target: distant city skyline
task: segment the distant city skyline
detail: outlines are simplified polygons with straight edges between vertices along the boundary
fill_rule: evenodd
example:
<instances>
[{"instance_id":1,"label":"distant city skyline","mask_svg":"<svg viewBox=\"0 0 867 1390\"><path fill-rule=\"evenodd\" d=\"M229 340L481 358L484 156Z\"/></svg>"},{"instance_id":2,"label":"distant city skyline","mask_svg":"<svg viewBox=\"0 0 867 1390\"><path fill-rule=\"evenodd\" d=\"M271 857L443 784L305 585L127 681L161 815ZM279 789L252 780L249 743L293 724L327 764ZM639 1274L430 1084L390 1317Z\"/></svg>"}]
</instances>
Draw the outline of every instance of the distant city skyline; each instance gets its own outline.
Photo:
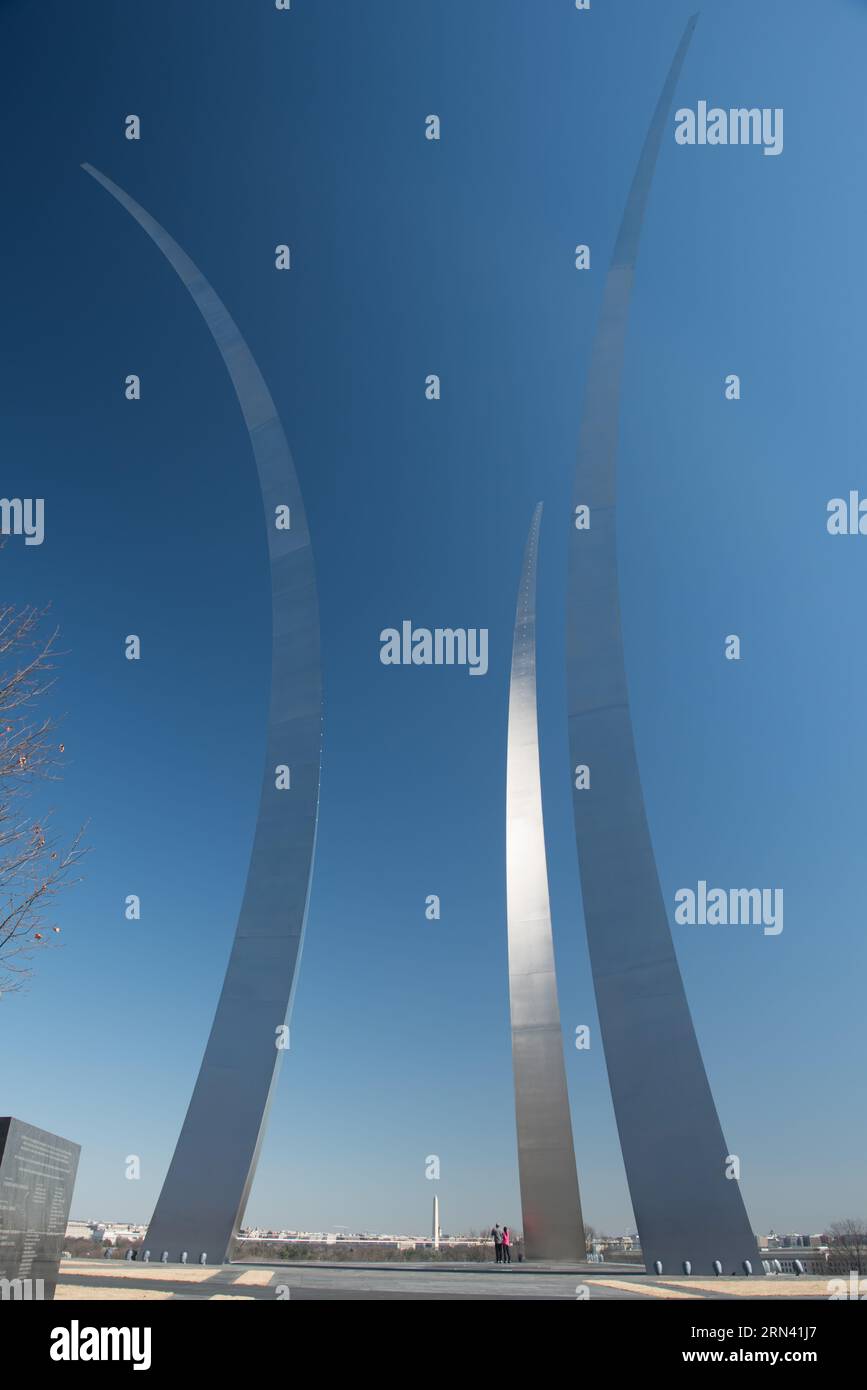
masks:
<instances>
[{"instance_id":1,"label":"distant city skyline","mask_svg":"<svg viewBox=\"0 0 867 1390\"><path fill-rule=\"evenodd\" d=\"M236 1239L253 1240L312 1240L322 1242L328 1237L333 1240L369 1239L373 1241L406 1240L420 1242L432 1242L432 1233L409 1228L377 1230L340 1224L321 1228L283 1227L266 1224L256 1226L242 1226ZM96 1232L116 1237L146 1241L147 1223L93 1220L82 1220L70 1217L66 1237L72 1238L87 1231L97 1240ZM793 1228L777 1232L773 1228L766 1231L756 1231L761 1249L778 1248L784 1249L811 1248L826 1241L831 1232ZM592 1243L628 1243L640 1250L639 1236L635 1229L603 1231L589 1226L593 1230ZM441 1229L440 1238L444 1241L470 1240L486 1243L491 1240L490 1229L476 1227L467 1229ZM519 1226L511 1227L520 1243L524 1239Z\"/></svg>"}]
</instances>

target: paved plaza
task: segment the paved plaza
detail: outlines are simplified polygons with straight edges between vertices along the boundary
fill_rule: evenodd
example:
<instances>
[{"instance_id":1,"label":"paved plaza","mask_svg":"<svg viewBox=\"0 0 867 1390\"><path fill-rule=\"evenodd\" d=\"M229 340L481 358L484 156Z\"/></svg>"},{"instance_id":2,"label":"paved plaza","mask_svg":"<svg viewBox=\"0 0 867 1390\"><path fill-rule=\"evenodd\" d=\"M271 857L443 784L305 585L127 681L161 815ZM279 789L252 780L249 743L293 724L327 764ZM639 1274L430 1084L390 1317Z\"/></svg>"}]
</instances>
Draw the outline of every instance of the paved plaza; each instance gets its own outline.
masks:
<instances>
[{"instance_id":1,"label":"paved plaza","mask_svg":"<svg viewBox=\"0 0 867 1390\"><path fill-rule=\"evenodd\" d=\"M334 1264L313 1262L260 1265L189 1266L68 1259L61 1264L57 1300L195 1300L199 1301L302 1300L574 1300L578 1299L652 1301L673 1300L828 1299L827 1279L762 1276L750 1278L659 1277L633 1273L629 1266L515 1264L510 1266L431 1262Z\"/></svg>"}]
</instances>

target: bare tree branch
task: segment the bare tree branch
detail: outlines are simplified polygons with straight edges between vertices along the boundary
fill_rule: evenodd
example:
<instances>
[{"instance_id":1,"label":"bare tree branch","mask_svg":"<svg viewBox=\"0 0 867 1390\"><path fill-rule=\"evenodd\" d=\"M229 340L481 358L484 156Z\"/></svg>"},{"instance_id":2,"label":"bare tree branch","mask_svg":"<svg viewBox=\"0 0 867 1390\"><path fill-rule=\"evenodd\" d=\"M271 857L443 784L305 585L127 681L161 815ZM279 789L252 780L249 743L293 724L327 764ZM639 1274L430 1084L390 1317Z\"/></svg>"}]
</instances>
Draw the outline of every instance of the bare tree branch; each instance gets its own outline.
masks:
<instances>
[{"instance_id":1,"label":"bare tree branch","mask_svg":"<svg viewBox=\"0 0 867 1390\"><path fill-rule=\"evenodd\" d=\"M50 832L51 811L36 820L28 813L26 804L39 782L59 780L64 749L52 717L35 717L32 707L52 688L57 657L58 629L44 633L47 610L0 603L0 997L21 987L32 972L31 961L36 951L55 943L60 930L53 919L54 900L61 888L79 880L71 875L85 852L81 830L65 849Z\"/></svg>"}]
</instances>

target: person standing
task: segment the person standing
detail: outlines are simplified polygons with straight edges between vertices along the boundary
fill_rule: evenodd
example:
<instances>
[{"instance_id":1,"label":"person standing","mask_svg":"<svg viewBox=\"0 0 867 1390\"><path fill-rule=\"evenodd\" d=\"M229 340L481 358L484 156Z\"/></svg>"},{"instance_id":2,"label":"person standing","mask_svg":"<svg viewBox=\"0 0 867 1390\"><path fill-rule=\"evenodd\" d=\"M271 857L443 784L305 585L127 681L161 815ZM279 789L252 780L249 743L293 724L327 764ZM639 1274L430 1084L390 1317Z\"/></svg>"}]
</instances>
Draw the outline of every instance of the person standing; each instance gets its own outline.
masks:
<instances>
[{"instance_id":1,"label":"person standing","mask_svg":"<svg viewBox=\"0 0 867 1390\"><path fill-rule=\"evenodd\" d=\"M502 1236L502 1261L505 1263L511 1263L511 1255L510 1251L511 1239L508 1226L504 1226Z\"/></svg>"},{"instance_id":2,"label":"person standing","mask_svg":"<svg viewBox=\"0 0 867 1390\"><path fill-rule=\"evenodd\" d=\"M490 1232L494 1242L496 1263L501 1263L503 1260L503 1235L497 1222Z\"/></svg>"}]
</instances>

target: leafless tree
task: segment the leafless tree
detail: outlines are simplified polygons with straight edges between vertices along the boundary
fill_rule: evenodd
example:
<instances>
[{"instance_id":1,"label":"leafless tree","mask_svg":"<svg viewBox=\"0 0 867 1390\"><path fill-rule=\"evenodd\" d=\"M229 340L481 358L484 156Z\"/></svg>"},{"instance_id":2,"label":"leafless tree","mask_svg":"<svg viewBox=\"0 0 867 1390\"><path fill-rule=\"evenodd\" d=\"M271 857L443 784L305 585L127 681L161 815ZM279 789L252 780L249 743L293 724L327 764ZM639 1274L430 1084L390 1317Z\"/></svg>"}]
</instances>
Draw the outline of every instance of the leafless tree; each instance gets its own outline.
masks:
<instances>
[{"instance_id":1,"label":"leafless tree","mask_svg":"<svg viewBox=\"0 0 867 1390\"><path fill-rule=\"evenodd\" d=\"M829 1256L831 1261L859 1274L867 1272L867 1220L848 1218L834 1223L830 1226L826 1236L829 1249Z\"/></svg>"},{"instance_id":2,"label":"leafless tree","mask_svg":"<svg viewBox=\"0 0 867 1390\"><path fill-rule=\"evenodd\" d=\"M69 875L84 853L80 831L69 846L63 849L50 831L51 810L38 817L30 813L30 798L42 783L59 780L64 748L52 717L38 715L34 709L53 684L58 630L46 631L46 610L0 603L0 997L20 989L31 973L34 953L55 943L60 929L53 920L54 901L60 888L74 881Z\"/></svg>"}]
</instances>

